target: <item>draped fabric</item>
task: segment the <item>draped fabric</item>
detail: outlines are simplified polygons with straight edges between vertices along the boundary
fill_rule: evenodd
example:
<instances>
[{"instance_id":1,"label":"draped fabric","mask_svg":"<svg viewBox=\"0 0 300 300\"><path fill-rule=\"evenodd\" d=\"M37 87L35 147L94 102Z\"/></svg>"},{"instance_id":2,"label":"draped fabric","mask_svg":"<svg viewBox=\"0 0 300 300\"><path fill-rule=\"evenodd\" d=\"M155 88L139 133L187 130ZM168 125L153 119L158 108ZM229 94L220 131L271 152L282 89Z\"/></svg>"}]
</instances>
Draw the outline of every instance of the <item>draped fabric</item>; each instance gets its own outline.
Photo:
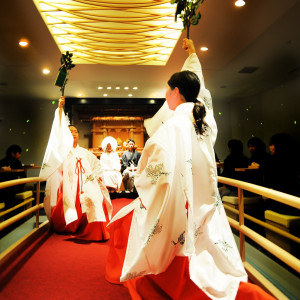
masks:
<instances>
[{"instance_id":1,"label":"draped fabric","mask_svg":"<svg viewBox=\"0 0 300 300\"><path fill-rule=\"evenodd\" d=\"M189 258L185 256L176 256L165 271L156 275L151 274L136 278L123 282L123 285L127 287L133 300L171 299L174 300L207 300L211 298L200 289L190 278L189 264ZM105 278L110 282L116 284L120 284L120 278L128 242L128 237L131 225L132 218L134 211L130 211L132 212L117 220L111 224L111 233L110 248L107 260ZM231 299L240 300L248 299L255 300L274 300L274 298L259 287L248 282L241 281L239 285L236 297Z\"/></svg>"},{"instance_id":2,"label":"draped fabric","mask_svg":"<svg viewBox=\"0 0 300 300\"><path fill-rule=\"evenodd\" d=\"M212 112L213 112L212 100L210 92L205 87L203 75L201 65L197 56L194 52L185 61L181 71L188 70L196 73L200 81L200 89L198 99L205 103L206 107ZM166 101L164 103L157 113L151 118L144 121L144 125L146 129L149 136L151 137L157 130L164 123L174 115L174 111L170 110Z\"/></svg>"},{"instance_id":3,"label":"draped fabric","mask_svg":"<svg viewBox=\"0 0 300 300\"><path fill-rule=\"evenodd\" d=\"M103 171L105 185L108 187L113 188L117 190L119 190L122 182L121 167L120 159L117 153L115 152L104 152L101 154L100 161L101 167Z\"/></svg>"},{"instance_id":4,"label":"draped fabric","mask_svg":"<svg viewBox=\"0 0 300 300\"><path fill-rule=\"evenodd\" d=\"M205 120L208 126L204 135L199 135L195 129L192 111L194 103L184 103L178 106L173 113L167 113L170 118L166 118L162 122L159 116L166 116L160 112L147 125L152 135L145 145L135 177L135 184L139 197L121 211L113 218L112 222L121 218L133 212L126 251L120 281L128 281L150 274L159 274L166 271L176 257L180 256L187 257L189 261L189 275L194 284L212 299L234 299L241 281L247 281L247 277L228 222L217 188L217 175L214 151L213 147L216 139L217 129L212 110L210 94L205 89L203 94L207 99L198 98L205 104L207 113ZM196 55L192 54L185 63L184 68L190 70L196 70L204 85L200 63Z\"/></svg>"},{"instance_id":5,"label":"draped fabric","mask_svg":"<svg viewBox=\"0 0 300 300\"><path fill-rule=\"evenodd\" d=\"M62 197L63 218L67 227L70 223L78 222L81 218L81 214L85 214L88 223L97 222L106 222L111 218L112 206L108 192L105 186L102 172L99 160L91 153L85 149L79 146L72 148L73 138L68 128L68 125L63 113L60 119L57 108L54 120L40 175L43 179L47 179L46 190L46 195L44 201L44 206L47 216L51 221L51 215L54 209L58 204L60 197ZM78 211L78 202L80 209L80 214ZM53 219L52 224L57 219Z\"/></svg>"}]
</instances>

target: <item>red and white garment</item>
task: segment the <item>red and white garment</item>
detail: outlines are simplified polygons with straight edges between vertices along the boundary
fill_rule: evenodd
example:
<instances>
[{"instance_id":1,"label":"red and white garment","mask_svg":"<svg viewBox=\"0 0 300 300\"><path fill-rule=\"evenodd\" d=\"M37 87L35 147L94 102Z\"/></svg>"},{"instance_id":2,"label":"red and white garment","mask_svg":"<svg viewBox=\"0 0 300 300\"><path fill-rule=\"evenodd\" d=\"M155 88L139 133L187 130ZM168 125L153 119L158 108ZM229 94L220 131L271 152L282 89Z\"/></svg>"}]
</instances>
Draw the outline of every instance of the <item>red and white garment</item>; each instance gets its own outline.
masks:
<instances>
[{"instance_id":1,"label":"red and white garment","mask_svg":"<svg viewBox=\"0 0 300 300\"><path fill-rule=\"evenodd\" d=\"M98 222L106 222L111 219L112 206L108 192L103 181L103 173L98 159L89 151L79 146L73 149L73 138L68 127L68 122L64 115L60 118L59 117L57 108L51 131L49 140L40 174L40 177L47 180L46 189L46 195L44 201L44 207L47 215L58 231L66 231L73 226L67 226L77 221L78 226L70 232L75 233L77 228L81 225L78 221L84 213L87 223ZM55 219L53 213L59 204L62 200L62 213L55 214ZM60 226L55 226L55 221L66 226L65 230ZM64 219L60 221L59 214Z\"/></svg>"},{"instance_id":2,"label":"red and white garment","mask_svg":"<svg viewBox=\"0 0 300 300\"><path fill-rule=\"evenodd\" d=\"M192 111L194 103L184 103L178 106L174 112L170 111L165 103L156 116L144 124L151 136L144 148L135 177L135 184L139 197L120 211L111 222L120 221L127 218L131 213L132 217L121 275L119 281L129 283L152 274L163 274L178 257L185 257L189 260L188 267L189 279L211 299L235 299L240 283L247 281L247 275L244 268L223 207L217 188L217 175L214 150L213 149L217 134L217 128L212 109L210 93L205 88L200 63L196 54L192 54L185 63L183 69L191 70L198 74L202 84L199 100L205 104L207 113L205 118L208 128L205 135L200 135L196 133Z\"/></svg>"}]
</instances>

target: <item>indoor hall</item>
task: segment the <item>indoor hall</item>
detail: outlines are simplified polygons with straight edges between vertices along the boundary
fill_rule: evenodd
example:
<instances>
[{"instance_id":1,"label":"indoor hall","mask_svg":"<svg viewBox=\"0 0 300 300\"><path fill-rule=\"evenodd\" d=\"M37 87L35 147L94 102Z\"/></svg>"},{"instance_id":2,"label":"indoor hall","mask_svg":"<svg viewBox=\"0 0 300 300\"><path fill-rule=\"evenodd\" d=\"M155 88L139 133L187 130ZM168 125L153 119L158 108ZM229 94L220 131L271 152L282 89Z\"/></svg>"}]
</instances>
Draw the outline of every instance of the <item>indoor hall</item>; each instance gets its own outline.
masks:
<instances>
[{"instance_id":1,"label":"indoor hall","mask_svg":"<svg viewBox=\"0 0 300 300\"><path fill-rule=\"evenodd\" d=\"M163 42L161 36L156 39L153 28L160 22L152 23L148 20L170 1L160 1L162 6L154 12L145 8L143 30L134 28L137 23L122 15L120 27L107 28L101 33L84 33L71 37L52 37L53 29L49 30L37 8L39 4L46 1L28 1L14 0L6 3L1 10L0 91L0 129L2 140L0 147L2 159L8 146L15 144L22 146L21 162L27 167L27 177L35 177L39 175L55 111L62 91L54 84L61 65L60 60L62 53L68 49L78 49L91 46L85 53L92 52L100 61L83 61L84 55L74 62L76 66L69 73L65 91L66 101L65 109L72 123L77 125L80 133L79 144L99 157L101 141L105 136L112 135L118 140L120 157L123 152L122 142L130 138L135 138L139 152L143 151L148 135L143 125L144 120L153 116L164 103L166 83L172 73L180 71L186 57L180 47L187 31L181 33L182 23L178 15L176 25L174 21L175 5L169 13L173 32ZM212 95L214 115L218 128L218 135L214 149L222 164L228 154L227 142L232 139L242 140L245 156L250 156L247 146L248 139L255 137L262 139L268 150L271 137L277 133L287 133L299 144L299 39L298 35L300 2L296 0L278 1L247 1L244 7L236 8L233 1L205 1L200 7L201 17L199 24L190 28L190 36L194 41L203 71L205 85ZM299 297L298 272L287 267L288 276L281 268L283 264L274 257L266 256L258 263L251 262L268 278L273 280L288 298ZM122 40L119 35L115 41L116 28L132 30L133 41ZM270 275L259 267L274 260L280 268ZM238 207L238 196L224 202L227 213ZM245 203L245 213L255 210L259 202ZM272 225L283 218L271 213L267 220ZM78 25L78 13L68 21L69 26ZM21 48L17 43L22 39L28 39L28 47ZM131 14L137 14L136 1L131 1ZM48 17L53 24L60 23L63 13L54 20ZM95 23L94 15L87 14L88 23ZM282 219L284 224L296 224L297 221ZM33 207L38 193L33 190ZM281 238L271 233L273 242ZM50 74L41 73L44 68L49 68ZM284 239L284 249L289 253L287 243ZM85 34L94 42L83 40ZM203 52L199 49L204 45L209 49ZM247 238L248 248L254 245ZM284 278L290 278L287 283L280 282ZM231 216L236 221L236 213L231 212ZM299 202L291 206L299 209ZM56 6L65 1L54 1ZM242 175L256 171L246 170ZM41 209L42 222L46 220ZM45 8L52 13L54 8ZM281 223L280 229L287 231ZM293 287L286 287L291 281ZM63 48L72 43L71 48ZM289 204L296 202L287 199ZM42 182L41 191L45 188ZM89 30L81 26L81 30ZM101 14L97 18L104 18Z\"/></svg>"}]
</instances>

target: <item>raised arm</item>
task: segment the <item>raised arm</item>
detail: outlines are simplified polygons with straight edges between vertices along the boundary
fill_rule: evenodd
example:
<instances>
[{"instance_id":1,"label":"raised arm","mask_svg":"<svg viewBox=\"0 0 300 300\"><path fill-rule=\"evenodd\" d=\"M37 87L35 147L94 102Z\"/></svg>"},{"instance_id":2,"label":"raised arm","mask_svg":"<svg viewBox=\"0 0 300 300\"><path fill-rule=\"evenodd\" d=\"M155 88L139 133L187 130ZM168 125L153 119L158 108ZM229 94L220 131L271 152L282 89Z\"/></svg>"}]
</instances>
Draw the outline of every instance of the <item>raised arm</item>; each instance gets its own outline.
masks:
<instances>
[{"instance_id":1,"label":"raised arm","mask_svg":"<svg viewBox=\"0 0 300 300\"><path fill-rule=\"evenodd\" d=\"M190 39L184 38L183 40L183 44L182 48L187 52L189 56L194 53L196 53L194 45L192 40Z\"/></svg>"},{"instance_id":2,"label":"raised arm","mask_svg":"<svg viewBox=\"0 0 300 300\"><path fill-rule=\"evenodd\" d=\"M61 117L63 113L63 108L65 104L65 97L63 96L62 95L59 99L58 104L58 108L59 122L61 121Z\"/></svg>"},{"instance_id":3,"label":"raised arm","mask_svg":"<svg viewBox=\"0 0 300 300\"><path fill-rule=\"evenodd\" d=\"M65 101L65 97L61 97L58 103L58 107L55 112L51 130L47 147L44 156L42 167L40 173L40 177L46 179L54 173L66 158L73 146L73 137L70 131L68 126L69 122L64 113L63 108Z\"/></svg>"},{"instance_id":4,"label":"raised arm","mask_svg":"<svg viewBox=\"0 0 300 300\"><path fill-rule=\"evenodd\" d=\"M197 56L193 41L190 39L184 39L182 48L186 51L189 56L186 60L182 68L182 71L187 70L191 71L197 74L199 78L201 86L200 91L198 97L202 99L208 109L212 111L212 102L210 92L205 88L201 65ZM174 112L170 110L166 101L165 102L155 115L151 118L145 120L144 125L146 129L149 136L151 136L157 131L159 127L172 117Z\"/></svg>"},{"instance_id":5,"label":"raised arm","mask_svg":"<svg viewBox=\"0 0 300 300\"><path fill-rule=\"evenodd\" d=\"M190 39L184 39L182 48L187 52L189 56L188 57L185 62L182 68L182 72L184 70L188 70L193 72L196 73L199 78L201 86L200 91L198 97L202 99L204 102L207 108L212 111L213 109L212 102L212 98L210 92L205 88L204 79L202 71L202 69L198 56L197 56L193 41Z\"/></svg>"}]
</instances>

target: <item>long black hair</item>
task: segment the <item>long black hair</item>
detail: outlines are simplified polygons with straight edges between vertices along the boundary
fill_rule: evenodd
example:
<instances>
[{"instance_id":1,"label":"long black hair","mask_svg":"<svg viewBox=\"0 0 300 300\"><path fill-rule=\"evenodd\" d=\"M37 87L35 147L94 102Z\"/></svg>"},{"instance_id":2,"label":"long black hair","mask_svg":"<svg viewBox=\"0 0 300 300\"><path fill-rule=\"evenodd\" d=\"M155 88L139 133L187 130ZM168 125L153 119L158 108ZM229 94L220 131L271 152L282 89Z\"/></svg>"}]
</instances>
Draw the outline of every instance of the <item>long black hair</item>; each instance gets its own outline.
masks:
<instances>
[{"instance_id":1,"label":"long black hair","mask_svg":"<svg viewBox=\"0 0 300 300\"><path fill-rule=\"evenodd\" d=\"M178 88L180 93L184 98L186 102L194 102L193 115L195 120L196 126L196 132L203 135L205 131L208 126L204 120L206 115L206 111L205 107L203 103L197 100L198 95L200 90L200 81L198 77L194 72L188 71L182 71L173 74L169 80L168 84L172 90L176 87Z\"/></svg>"}]
</instances>

